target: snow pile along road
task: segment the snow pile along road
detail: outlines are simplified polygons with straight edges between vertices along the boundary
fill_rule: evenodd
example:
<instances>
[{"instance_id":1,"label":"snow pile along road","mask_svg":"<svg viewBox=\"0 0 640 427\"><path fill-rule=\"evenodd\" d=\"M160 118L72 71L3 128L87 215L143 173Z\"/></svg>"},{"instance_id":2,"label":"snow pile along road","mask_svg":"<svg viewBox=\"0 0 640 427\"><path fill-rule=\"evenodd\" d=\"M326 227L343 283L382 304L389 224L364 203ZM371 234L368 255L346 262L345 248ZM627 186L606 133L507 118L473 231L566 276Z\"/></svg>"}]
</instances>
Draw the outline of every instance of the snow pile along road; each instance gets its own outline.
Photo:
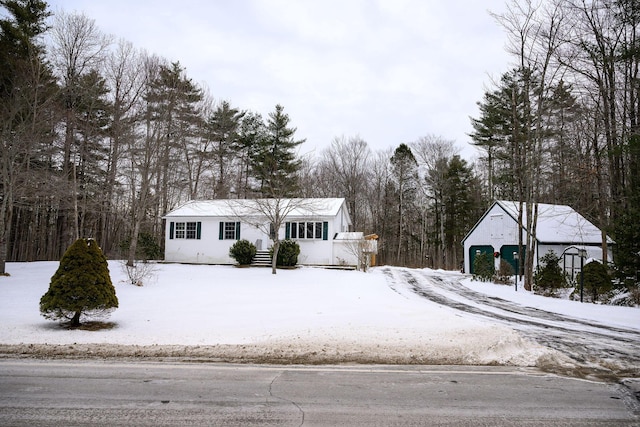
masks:
<instances>
[{"instance_id":1,"label":"snow pile along road","mask_svg":"<svg viewBox=\"0 0 640 427\"><path fill-rule=\"evenodd\" d=\"M370 363L479 364L534 366L541 361L564 358L559 353L522 336L507 325L500 325L488 319L474 318L410 292L398 292L380 268L368 273L307 268L279 271L274 277L268 269L242 269L226 266L160 264L156 266L153 279L140 288L127 284L120 262L110 261L109 265L120 306L106 321L112 323L113 328L94 331L66 329L39 316L38 301L48 288L49 281L58 266L58 262L10 263L7 269L12 276L0 278L0 351L6 354L26 354L89 357L175 357L219 360L288 363L334 363L351 362Z\"/></svg>"}]
</instances>

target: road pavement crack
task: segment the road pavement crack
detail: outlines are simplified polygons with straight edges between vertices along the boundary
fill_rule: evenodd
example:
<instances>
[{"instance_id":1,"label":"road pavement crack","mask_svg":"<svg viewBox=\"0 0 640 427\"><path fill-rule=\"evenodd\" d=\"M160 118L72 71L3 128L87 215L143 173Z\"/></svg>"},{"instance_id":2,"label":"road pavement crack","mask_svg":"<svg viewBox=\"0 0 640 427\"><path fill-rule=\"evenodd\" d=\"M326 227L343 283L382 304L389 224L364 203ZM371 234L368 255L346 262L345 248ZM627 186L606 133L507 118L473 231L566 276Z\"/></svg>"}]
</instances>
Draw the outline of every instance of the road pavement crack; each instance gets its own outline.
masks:
<instances>
[{"instance_id":1,"label":"road pavement crack","mask_svg":"<svg viewBox=\"0 0 640 427\"><path fill-rule=\"evenodd\" d=\"M282 371L277 374L273 379L269 385L269 389L268 389L270 397L290 404L297 408L300 413L301 418L300 427L304 425L305 421L305 413L303 409L294 401L281 396L275 395L273 392L273 387L276 381L279 380L286 371Z\"/></svg>"}]
</instances>

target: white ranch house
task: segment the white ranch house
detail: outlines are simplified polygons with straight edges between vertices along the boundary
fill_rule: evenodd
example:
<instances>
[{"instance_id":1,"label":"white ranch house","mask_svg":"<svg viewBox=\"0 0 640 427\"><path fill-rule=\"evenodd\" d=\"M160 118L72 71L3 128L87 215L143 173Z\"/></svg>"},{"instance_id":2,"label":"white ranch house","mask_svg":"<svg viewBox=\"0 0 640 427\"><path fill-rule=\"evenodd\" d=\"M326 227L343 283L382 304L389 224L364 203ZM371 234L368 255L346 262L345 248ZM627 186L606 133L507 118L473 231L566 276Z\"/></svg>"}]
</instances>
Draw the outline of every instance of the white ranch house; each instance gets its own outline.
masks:
<instances>
[{"instance_id":1,"label":"white ranch house","mask_svg":"<svg viewBox=\"0 0 640 427\"><path fill-rule=\"evenodd\" d=\"M539 259L552 249L561 259L561 265L572 278L580 270L581 260L585 263L592 259L602 261L602 231L569 206L563 205L539 204L534 259L534 268L538 265ZM499 260L503 259L511 264L515 272L517 268L518 238L518 217L519 203L511 201L496 201L492 205L463 239L464 253L464 272L473 274L473 263L476 256L482 253L491 253L495 258L496 270L499 266ZM611 245L613 241L607 236L607 260L612 261ZM523 223L526 223L526 208L524 208ZM526 240L526 233L523 228L523 245Z\"/></svg>"},{"instance_id":2,"label":"white ranch house","mask_svg":"<svg viewBox=\"0 0 640 427\"><path fill-rule=\"evenodd\" d=\"M192 200L166 214L165 237L165 262L208 264L234 264L235 262L229 255L229 249L237 240L245 239L255 244L259 252L268 250L272 242L269 233L273 231L267 216L260 213L267 203L280 203L280 212L287 213L282 226L278 231L280 239L291 239L297 241L300 247L299 264L312 265L357 265L357 257L353 249L362 238L362 233L349 232L352 224L344 198L309 198L311 199L203 200Z\"/></svg>"}]
</instances>

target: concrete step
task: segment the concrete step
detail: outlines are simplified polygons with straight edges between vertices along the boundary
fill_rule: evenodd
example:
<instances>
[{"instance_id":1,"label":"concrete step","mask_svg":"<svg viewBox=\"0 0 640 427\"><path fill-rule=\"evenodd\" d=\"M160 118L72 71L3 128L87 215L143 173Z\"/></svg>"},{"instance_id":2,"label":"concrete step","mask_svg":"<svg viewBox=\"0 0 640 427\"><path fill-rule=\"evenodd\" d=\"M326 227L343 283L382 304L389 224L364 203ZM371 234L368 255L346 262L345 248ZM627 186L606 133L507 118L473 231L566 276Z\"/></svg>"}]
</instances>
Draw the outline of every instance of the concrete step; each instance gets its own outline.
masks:
<instances>
[{"instance_id":1,"label":"concrete step","mask_svg":"<svg viewBox=\"0 0 640 427\"><path fill-rule=\"evenodd\" d=\"M271 258L269 251L258 251L254 257L251 264L253 266L271 266L272 259Z\"/></svg>"}]
</instances>

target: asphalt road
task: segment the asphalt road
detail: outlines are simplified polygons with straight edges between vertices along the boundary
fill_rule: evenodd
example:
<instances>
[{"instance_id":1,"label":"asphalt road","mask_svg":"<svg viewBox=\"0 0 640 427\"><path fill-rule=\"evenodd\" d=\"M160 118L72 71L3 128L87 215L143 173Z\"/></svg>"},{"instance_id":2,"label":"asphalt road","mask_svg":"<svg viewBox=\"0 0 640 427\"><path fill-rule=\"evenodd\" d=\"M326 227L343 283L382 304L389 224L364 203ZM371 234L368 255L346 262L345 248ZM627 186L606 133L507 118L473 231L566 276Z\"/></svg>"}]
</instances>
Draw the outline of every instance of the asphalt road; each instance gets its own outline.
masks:
<instances>
[{"instance_id":1,"label":"asphalt road","mask_svg":"<svg viewBox=\"0 0 640 427\"><path fill-rule=\"evenodd\" d=\"M527 368L485 367L349 366L271 366L210 364L73 361L8 360L0 360L0 426L139 426L192 425L245 426L262 425L285 426L400 426L436 425L477 426L580 426L587 425L640 426L640 405L627 388L617 385L558 376Z\"/></svg>"}]
</instances>

